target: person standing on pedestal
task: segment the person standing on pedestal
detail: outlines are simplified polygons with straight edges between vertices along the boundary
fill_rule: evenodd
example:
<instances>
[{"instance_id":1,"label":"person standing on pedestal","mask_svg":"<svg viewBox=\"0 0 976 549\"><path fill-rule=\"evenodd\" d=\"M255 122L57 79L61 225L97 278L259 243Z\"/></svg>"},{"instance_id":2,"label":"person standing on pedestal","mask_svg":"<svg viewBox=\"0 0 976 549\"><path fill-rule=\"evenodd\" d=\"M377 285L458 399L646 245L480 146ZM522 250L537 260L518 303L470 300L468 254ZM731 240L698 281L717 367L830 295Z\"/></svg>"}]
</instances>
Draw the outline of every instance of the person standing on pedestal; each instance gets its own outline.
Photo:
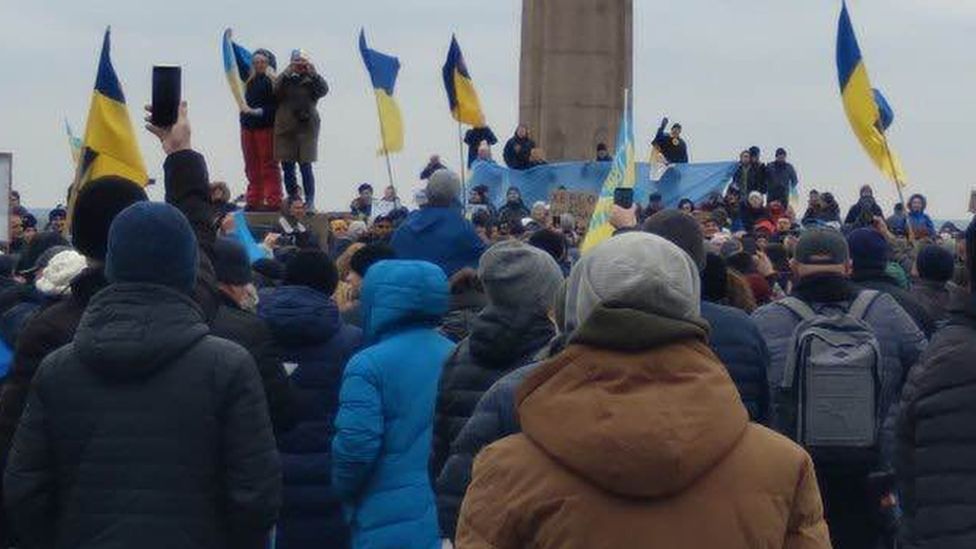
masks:
<instances>
[{"instance_id":1,"label":"person standing on pedestal","mask_svg":"<svg viewBox=\"0 0 976 549\"><path fill-rule=\"evenodd\" d=\"M246 84L245 94L246 110L240 113L241 137L248 185L246 192L246 209L256 211L274 211L280 208L282 196L280 171L274 157L274 132L277 103L274 91L274 74L276 67L275 57L269 50L259 49L253 54L251 75Z\"/></svg>"},{"instance_id":2,"label":"person standing on pedestal","mask_svg":"<svg viewBox=\"0 0 976 549\"><path fill-rule=\"evenodd\" d=\"M661 152L668 164L683 163L688 163L689 159L687 144L681 137L682 127L679 123L673 124L667 136L664 131L668 123L668 118L664 117L657 131L656 136L652 144Z\"/></svg>"},{"instance_id":3,"label":"person standing on pedestal","mask_svg":"<svg viewBox=\"0 0 976 549\"><path fill-rule=\"evenodd\" d=\"M281 162L286 190L290 198L297 197L299 193L296 176L296 163L301 172L304 201L308 209L314 209L315 184L312 165L317 159L317 150L320 120L316 107L317 101L328 93L329 88L325 80L318 74L307 53L302 49L292 51L290 66L276 79L274 89L279 105L275 121L275 157Z\"/></svg>"}]
</instances>

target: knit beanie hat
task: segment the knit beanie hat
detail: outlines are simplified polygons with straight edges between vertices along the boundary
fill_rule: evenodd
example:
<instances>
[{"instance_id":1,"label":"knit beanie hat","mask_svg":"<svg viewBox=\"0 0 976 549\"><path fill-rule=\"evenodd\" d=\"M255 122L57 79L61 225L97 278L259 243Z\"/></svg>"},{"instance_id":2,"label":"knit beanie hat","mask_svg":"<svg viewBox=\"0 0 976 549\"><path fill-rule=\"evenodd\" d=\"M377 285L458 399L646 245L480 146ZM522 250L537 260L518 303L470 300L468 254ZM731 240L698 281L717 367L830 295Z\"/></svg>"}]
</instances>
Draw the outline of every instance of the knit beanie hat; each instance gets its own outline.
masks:
<instances>
[{"instance_id":1,"label":"knit beanie hat","mask_svg":"<svg viewBox=\"0 0 976 549\"><path fill-rule=\"evenodd\" d=\"M459 176L452 171L445 169L435 171L430 177L426 189L426 195L428 204L432 206L449 206L459 200L461 186Z\"/></svg>"},{"instance_id":2,"label":"knit beanie hat","mask_svg":"<svg viewBox=\"0 0 976 549\"><path fill-rule=\"evenodd\" d=\"M114 218L124 209L134 203L148 200L146 193L141 186L129 180L116 176L106 176L94 180L86 184L78 194L75 200L71 226L71 237L73 246L86 257L98 260L105 260L109 229Z\"/></svg>"},{"instance_id":3,"label":"knit beanie hat","mask_svg":"<svg viewBox=\"0 0 976 549\"><path fill-rule=\"evenodd\" d=\"M36 289L45 295L54 296L70 295L72 280L87 267L87 261L85 257L73 249L66 248L53 255L43 268L42 274L35 282Z\"/></svg>"},{"instance_id":4,"label":"knit beanie hat","mask_svg":"<svg viewBox=\"0 0 976 549\"><path fill-rule=\"evenodd\" d=\"M107 280L112 283L148 283L162 285L191 294L195 284L198 266L198 246L195 235L188 221L178 209L168 204L147 201L134 204L121 211L112 222L108 234L105 273Z\"/></svg>"},{"instance_id":5,"label":"knit beanie hat","mask_svg":"<svg viewBox=\"0 0 976 549\"><path fill-rule=\"evenodd\" d=\"M547 252L516 240L501 242L492 246L482 256L479 263L478 275L483 285L490 304L500 308L511 309L528 309L546 312L552 303L554 293L563 279L562 271L556 262Z\"/></svg>"},{"instance_id":6,"label":"knit beanie hat","mask_svg":"<svg viewBox=\"0 0 976 549\"><path fill-rule=\"evenodd\" d=\"M610 238L589 251L575 266L567 282L567 293L565 319L568 334L582 325L597 307L626 308L699 325L704 323L700 315L700 282L698 269L688 254L660 236L639 232L630 232Z\"/></svg>"},{"instance_id":7,"label":"knit beanie hat","mask_svg":"<svg viewBox=\"0 0 976 549\"><path fill-rule=\"evenodd\" d=\"M687 253L692 259L699 270L704 269L706 261L706 254L704 242L704 234L698 221L690 215L679 210L664 210L649 217L642 226L642 231L660 236L676 245Z\"/></svg>"},{"instance_id":8,"label":"knit beanie hat","mask_svg":"<svg viewBox=\"0 0 976 549\"><path fill-rule=\"evenodd\" d=\"M920 249L916 261L917 268L920 278L927 280L938 282L946 282L952 279L955 266L955 261L952 253L940 246L931 244L927 244Z\"/></svg>"},{"instance_id":9,"label":"knit beanie hat","mask_svg":"<svg viewBox=\"0 0 976 549\"><path fill-rule=\"evenodd\" d=\"M283 281L284 285L305 286L329 295L333 294L338 284L338 271L333 261L325 252L315 249L303 249L294 254L287 262L285 276Z\"/></svg>"},{"instance_id":10,"label":"knit beanie hat","mask_svg":"<svg viewBox=\"0 0 976 549\"><path fill-rule=\"evenodd\" d=\"M874 269L884 269L888 260L888 245L883 235L874 229L864 227L853 231L847 237L850 253L855 270Z\"/></svg>"},{"instance_id":11,"label":"knit beanie hat","mask_svg":"<svg viewBox=\"0 0 976 549\"><path fill-rule=\"evenodd\" d=\"M253 279L251 265L247 252L241 243L233 239L220 237L216 239L214 246L214 268L218 282L235 286L242 286L251 283Z\"/></svg>"}]
</instances>

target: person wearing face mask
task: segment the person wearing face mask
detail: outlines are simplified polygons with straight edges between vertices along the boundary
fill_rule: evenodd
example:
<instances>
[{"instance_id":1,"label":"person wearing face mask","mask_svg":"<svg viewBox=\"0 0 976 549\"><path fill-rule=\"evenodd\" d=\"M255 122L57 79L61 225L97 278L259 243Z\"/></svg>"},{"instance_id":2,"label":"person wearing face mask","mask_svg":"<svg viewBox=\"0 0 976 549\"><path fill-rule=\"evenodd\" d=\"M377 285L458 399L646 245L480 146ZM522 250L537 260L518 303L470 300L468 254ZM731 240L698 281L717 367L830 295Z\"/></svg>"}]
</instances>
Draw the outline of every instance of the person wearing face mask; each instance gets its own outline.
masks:
<instances>
[{"instance_id":1,"label":"person wearing face mask","mask_svg":"<svg viewBox=\"0 0 976 549\"><path fill-rule=\"evenodd\" d=\"M258 294L253 282L252 270L245 248L235 240L227 238L218 238L214 245L215 260L214 265L221 302L211 326L211 334L238 343L250 353L258 367L267 399L272 426L276 433L289 429L294 422L296 398L285 371L275 352L272 336L266 323L257 316Z\"/></svg>"}]
</instances>

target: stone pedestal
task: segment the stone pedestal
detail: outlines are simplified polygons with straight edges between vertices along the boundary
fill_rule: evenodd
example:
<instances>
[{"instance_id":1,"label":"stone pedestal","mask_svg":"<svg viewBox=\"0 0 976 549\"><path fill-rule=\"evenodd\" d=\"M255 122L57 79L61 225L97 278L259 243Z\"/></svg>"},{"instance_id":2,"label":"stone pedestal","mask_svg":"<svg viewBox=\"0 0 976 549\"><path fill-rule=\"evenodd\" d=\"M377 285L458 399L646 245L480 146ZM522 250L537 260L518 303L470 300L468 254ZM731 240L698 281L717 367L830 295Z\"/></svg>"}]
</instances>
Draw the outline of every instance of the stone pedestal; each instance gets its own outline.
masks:
<instances>
[{"instance_id":1,"label":"stone pedestal","mask_svg":"<svg viewBox=\"0 0 976 549\"><path fill-rule=\"evenodd\" d=\"M617 130L623 108L623 89L632 87L632 0L523 0L520 76L520 121L528 126L538 145L543 148L549 161L588 160L594 158L596 143L605 142L613 153Z\"/></svg>"}]
</instances>

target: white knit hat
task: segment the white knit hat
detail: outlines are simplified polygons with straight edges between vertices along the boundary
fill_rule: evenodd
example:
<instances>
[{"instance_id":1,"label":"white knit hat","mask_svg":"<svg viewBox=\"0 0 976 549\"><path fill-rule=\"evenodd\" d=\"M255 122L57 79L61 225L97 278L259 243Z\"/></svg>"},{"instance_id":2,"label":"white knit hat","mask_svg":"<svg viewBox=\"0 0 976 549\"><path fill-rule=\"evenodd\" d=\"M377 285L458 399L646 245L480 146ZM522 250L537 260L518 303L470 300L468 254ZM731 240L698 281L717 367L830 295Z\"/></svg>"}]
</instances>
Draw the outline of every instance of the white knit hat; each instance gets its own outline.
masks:
<instances>
[{"instance_id":1,"label":"white knit hat","mask_svg":"<svg viewBox=\"0 0 976 549\"><path fill-rule=\"evenodd\" d=\"M74 278L87 267L87 262L85 257L73 249L68 249L55 254L43 269L41 275L35 282L36 289L45 295L54 296L61 296L70 294L70 285Z\"/></svg>"}]
</instances>

